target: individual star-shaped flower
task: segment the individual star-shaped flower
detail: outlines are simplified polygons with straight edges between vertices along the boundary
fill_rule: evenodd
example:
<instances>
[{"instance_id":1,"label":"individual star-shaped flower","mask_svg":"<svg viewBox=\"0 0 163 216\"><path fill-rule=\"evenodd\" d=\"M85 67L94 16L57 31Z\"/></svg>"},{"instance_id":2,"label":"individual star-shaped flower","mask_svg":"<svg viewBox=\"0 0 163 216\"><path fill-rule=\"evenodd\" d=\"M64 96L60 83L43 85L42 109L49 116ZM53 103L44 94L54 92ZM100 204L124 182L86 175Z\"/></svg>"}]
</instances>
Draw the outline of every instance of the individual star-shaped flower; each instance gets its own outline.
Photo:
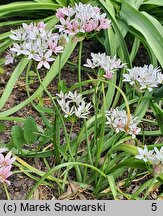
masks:
<instances>
[{"instance_id":1,"label":"individual star-shaped flower","mask_svg":"<svg viewBox=\"0 0 163 216\"><path fill-rule=\"evenodd\" d=\"M138 149L139 154L134 157L141 160L143 160L144 162L148 162L148 160L152 157L153 151L148 151L148 149L146 145L145 144L144 149L138 147L137 149Z\"/></svg>"}]
</instances>

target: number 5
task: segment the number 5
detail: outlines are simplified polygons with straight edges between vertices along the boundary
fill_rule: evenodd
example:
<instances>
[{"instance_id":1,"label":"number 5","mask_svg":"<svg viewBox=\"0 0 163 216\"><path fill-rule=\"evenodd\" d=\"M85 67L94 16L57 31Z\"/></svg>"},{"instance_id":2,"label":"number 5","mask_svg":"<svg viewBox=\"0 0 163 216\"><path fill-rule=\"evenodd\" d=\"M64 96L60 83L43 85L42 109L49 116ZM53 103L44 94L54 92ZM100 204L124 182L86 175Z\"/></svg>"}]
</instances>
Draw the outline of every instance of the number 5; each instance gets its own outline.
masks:
<instances>
[{"instance_id":1,"label":"number 5","mask_svg":"<svg viewBox=\"0 0 163 216\"><path fill-rule=\"evenodd\" d=\"M152 211L156 211L157 209L157 203L152 203L151 209Z\"/></svg>"}]
</instances>

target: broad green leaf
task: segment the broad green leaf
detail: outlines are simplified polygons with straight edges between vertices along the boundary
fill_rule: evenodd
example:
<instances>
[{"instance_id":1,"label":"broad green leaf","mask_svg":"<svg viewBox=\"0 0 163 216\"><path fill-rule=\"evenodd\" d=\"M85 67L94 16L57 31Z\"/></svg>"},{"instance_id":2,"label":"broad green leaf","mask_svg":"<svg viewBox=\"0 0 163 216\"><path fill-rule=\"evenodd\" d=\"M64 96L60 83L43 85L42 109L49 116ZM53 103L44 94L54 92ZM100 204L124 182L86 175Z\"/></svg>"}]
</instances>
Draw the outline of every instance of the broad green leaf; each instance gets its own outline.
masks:
<instances>
[{"instance_id":1,"label":"broad green leaf","mask_svg":"<svg viewBox=\"0 0 163 216\"><path fill-rule=\"evenodd\" d=\"M131 26L141 33L145 38L148 44L151 48L161 65L163 68L163 57L162 59L163 53L163 38L156 26L154 25L153 24L150 19L148 19L145 15L134 8L125 2L122 5L121 16L127 23L130 27Z\"/></svg>"},{"instance_id":2,"label":"broad green leaf","mask_svg":"<svg viewBox=\"0 0 163 216\"><path fill-rule=\"evenodd\" d=\"M138 153L137 147L130 144L121 144L121 145L114 149L114 150L117 149L115 150L120 150L124 151L133 155L137 155Z\"/></svg>"},{"instance_id":3,"label":"broad green leaf","mask_svg":"<svg viewBox=\"0 0 163 216\"><path fill-rule=\"evenodd\" d=\"M42 3L54 3L53 0L34 0L35 2Z\"/></svg>"},{"instance_id":4,"label":"broad green leaf","mask_svg":"<svg viewBox=\"0 0 163 216\"><path fill-rule=\"evenodd\" d=\"M118 193L117 193L115 180L113 174L112 176L111 174L107 176L111 190L115 201L116 199L117 201L117 197Z\"/></svg>"},{"instance_id":5,"label":"broad green leaf","mask_svg":"<svg viewBox=\"0 0 163 216\"><path fill-rule=\"evenodd\" d=\"M0 14L1 18L6 16L7 15L12 13L13 15L13 13L17 14L18 12L22 12L23 10L27 11L40 10L52 10L54 11L60 7L58 4L50 3L43 3L27 2L15 2L17 3L12 3L4 5L1 5L0 8Z\"/></svg>"},{"instance_id":6,"label":"broad green leaf","mask_svg":"<svg viewBox=\"0 0 163 216\"><path fill-rule=\"evenodd\" d=\"M139 48L140 44L140 40L136 37L135 37L134 41L130 55L130 59L132 63L133 61L134 60Z\"/></svg>"},{"instance_id":7,"label":"broad green leaf","mask_svg":"<svg viewBox=\"0 0 163 216\"><path fill-rule=\"evenodd\" d=\"M7 32L0 34L0 41L5 39L9 37L11 34L10 30L9 32Z\"/></svg>"},{"instance_id":8,"label":"broad green leaf","mask_svg":"<svg viewBox=\"0 0 163 216\"><path fill-rule=\"evenodd\" d=\"M163 27L158 20L149 14L145 12L140 12L147 17L153 24L155 26L162 36L163 36Z\"/></svg>"},{"instance_id":9,"label":"broad green leaf","mask_svg":"<svg viewBox=\"0 0 163 216\"><path fill-rule=\"evenodd\" d=\"M0 53L3 53L6 49L7 51L8 47L12 45L12 41L10 39L6 39L3 43L0 44Z\"/></svg>"},{"instance_id":10,"label":"broad green leaf","mask_svg":"<svg viewBox=\"0 0 163 216\"><path fill-rule=\"evenodd\" d=\"M163 1L161 0L145 0L143 4L150 4L154 5L163 6Z\"/></svg>"},{"instance_id":11,"label":"broad green leaf","mask_svg":"<svg viewBox=\"0 0 163 216\"><path fill-rule=\"evenodd\" d=\"M21 149L26 142L24 138L24 136L23 129L19 126L15 125L17 126L13 126L11 132L11 137L13 141L14 146L19 150Z\"/></svg>"},{"instance_id":12,"label":"broad green leaf","mask_svg":"<svg viewBox=\"0 0 163 216\"><path fill-rule=\"evenodd\" d=\"M32 20L16 20L14 21L8 21L0 22L0 27L10 26L14 27L12 26L18 26L22 24L23 23L30 23L34 21Z\"/></svg>"},{"instance_id":13,"label":"broad green leaf","mask_svg":"<svg viewBox=\"0 0 163 216\"><path fill-rule=\"evenodd\" d=\"M54 110L50 108L43 106L39 105L35 105L36 110L41 113L46 113L52 115L50 114L54 114Z\"/></svg>"},{"instance_id":14,"label":"broad green leaf","mask_svg":"<svg viewBox=\"0 0 163 216\"><path fill-rule=\"evenodd\" d=\"M56 16L52 16L54 17L50 17L52 18L48 20L46 24L46 28L50 30L53 28L54 28L54 27L57 23L58 22L58 18Z\"/></svg>"},{"instance_id":15,"label":"broad green leaf","mask_svg":"<svg viewBox=\"0 0 163 216\"><path fill-rule=\"evenodd\" d=\"M35 120L31 117L28 117L25 122L24 125L24 137L27 143L32 144L36 142L37 140L38 135L36 133L38 132L37 127Z\"/></svg>"},{"instance_id":16,"label":"broad green leaf","mask_svg":"<svg viewBox=\"0 0 163 216\"><path fill-rule=\"evenodd\" d=\"M152 64L155 66L159 65L158 64L157 59L152 50L149 46L146 40L143 35L139 32L137 31L133 28L127 25L125 21L122 21L122 19L118 19L118 23L125 29L132 34L141 41L148 53L151 63Z\"/></svg>"},{"instance_id":17,"label":"broad green leaf","mask_svg":"<svg viewBox=\"0 0 163 216\"><path fill-rule=\"evenodd\" d=\"M67 6L67 3L66 5L67 1L63 0L56 0L56 2L62 6Z\"/></svg>"},{"instance_id":18,"label":"broad green leaf","mask_svg":"<svg viewBox=\"0 0 163 216\"><path fill-rule=\"evenodd\" d=\"M137 9L141 6L144 1L145 0L124 0L124 2L128 3L128 4Z\"/></svg>"},{"instance_id":19,"label":"broad green leaf","mask_svg":"<svg viewBox=\"0 0 163 216\"><path fill-rule=\"evenodd\" d=\"M123 58L121 60L127 63L128 63L128 67L131 67L131 64L128 51L126 44L121 32L118 24L116 18L115 20L115 16L112 10L108 7L108 2L110 6L111 2L108 0L107 3L103 0L98 0L100 3L105 9L107 13L109 18L110 18L112 22L112 26L118 38L119 44L123 52Z\"/></svg>"}]
</instances>

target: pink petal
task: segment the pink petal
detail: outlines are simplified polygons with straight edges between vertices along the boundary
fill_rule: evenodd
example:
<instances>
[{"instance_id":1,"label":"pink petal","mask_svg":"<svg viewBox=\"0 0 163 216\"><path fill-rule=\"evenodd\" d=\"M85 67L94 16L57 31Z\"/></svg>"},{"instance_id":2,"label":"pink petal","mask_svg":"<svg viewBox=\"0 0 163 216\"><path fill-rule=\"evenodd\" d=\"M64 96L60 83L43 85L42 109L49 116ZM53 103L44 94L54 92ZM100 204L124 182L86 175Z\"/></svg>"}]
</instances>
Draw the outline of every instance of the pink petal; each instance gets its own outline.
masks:
<instances>
[{"instance_id":1,"label":"pink petal","mask_svg":"<svg viewBox=\"0 0 163 216\"><path fill-rule=\"evenodd\" d=\"M50 67L49 63L45 61L44 63L43 63L45 68L50 69Z\"/></svg>"},{"instance_id":2,"label":"pink petal","mask_svg":"<svg viewBox=\"0 0 163 216\"><path fill-rule=\"evenodd\" d=\"M17 157L12 157L10 160L11 165L13 162L15 162L16 158Z\"/></svg>"},{"instance_id":3,"label":"pink petal","mask_svg":"<svg viewBox=\"0 0 163 216\"><path fill-rule=\"evenodd\" d=\"M50 62L54 61L54 59L52 58L47 58L47 61Z\"/></svg>"},{"instance_id":4,"label":"pink petal","mask_svg":"<svg viewBox=\"0 0 163 216\"><path fill-rule=\"evenodd\" d=\"M52 51L50 50L45 53L45 58L49 58L52 54Z\"/></svg>"},{"instance_id":5,"label":"pink petal","mask_svg":"<svg viewBox=\"0 0 163 216\"><path fill-rule=\"evenodd\" d=\"M43 61L40 61L37 66L37 69L40 69L44 63Z\"/></svg>"},{"instance_id":6,"label":"pink petal","mask_svg":"<svg viewBox=\"0 0 163 216\"><path fill-rule=\"evenodd\" d=\"M8 160L10 160L11 156L11 152L8 152L6 156L5 157L6 162Z\"/></svg>"},{"instance_id":7,"label":"pink petal","mask_svg":"<svg viewBox=\"0 0 163 216\"><path fill-rule=\"evenodd\" d=\"M33 57L34 60L37 61L41 61L42 59L39 55L35 54Z\"/></svg>"}]
</instances>

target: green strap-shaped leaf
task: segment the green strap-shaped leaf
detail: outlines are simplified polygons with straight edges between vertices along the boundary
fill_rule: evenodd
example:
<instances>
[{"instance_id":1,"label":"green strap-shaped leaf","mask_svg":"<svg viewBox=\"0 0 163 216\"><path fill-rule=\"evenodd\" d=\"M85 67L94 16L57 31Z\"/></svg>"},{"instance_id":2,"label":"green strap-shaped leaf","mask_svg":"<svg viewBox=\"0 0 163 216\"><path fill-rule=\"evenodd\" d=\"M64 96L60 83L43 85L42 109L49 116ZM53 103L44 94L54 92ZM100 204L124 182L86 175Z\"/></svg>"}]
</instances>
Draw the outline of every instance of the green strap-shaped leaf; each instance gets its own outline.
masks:
<instances>
[{"instance_id":1,"label":"green strap-shaped leaf","mask_svg":"<svg viewBox=\"0 0 163 216\"><path fill-rule=\"evenodd\" d=\"M12 3L0 6L0 16L3 17L11 13L15 13L20 12L24 10L28 11L39 10L53 10L53 11L61 7L57 4L51 3L43 3L27 2L15 2L17 3Z\"/></svg>"},{"instance_id":2,"label":"green strap-shaped leaf","mask_svg":"<svg viewBox=\"0 0 163 216\"><path fill-rule=\"evenodd\" d=\"M122 3L121 17L126 21L129 26L131 26L141 33L145 38L149 46L150 46L161 65L163 68L163 57L162 59L163 53L163 38L156 26L152 23L150 19L149 19L143 14L128 4L129 3L123 2L125 3Z\"/></svg>"},{"instance_id":3,"label":"green strap-shaped leaf","mask_svg":"<svg viewBox=\"0 0 163 216\"><path fill-rule=\"evenodd\" d=\"M0 99L0 109L4 106L10 95L14 86L18 79L21 74L28 63L30 61L28 60L25 58L26 59L22 59L15 69L11 75L11 76L3 93Z\"/></svg>"},{"instance_id":4,"label":"green strap-shaped leaf","mask_svg":"<svg viewBox=\"0 0 163 216\"><path fill-rule=\"evenodd\" d=\"M143 4L149 4L154 5L163 6L163 1L161 0L145 0Z\"/></svg>"},{"instance_id":5,"label":"green strap-shaped leaf","mask_svg":"<svg viewBox=\"0 0 163 216\"><path fill-rule=\"evenodd\" d=\"M5 39L9 37L10 34L11 36L11 32L9 32L11 31L0 34L0 41Z\"/></svg>"},{"instance_id":6,"label":"green strap-shaped leaf","mask_svg":"<svg viewBox=\"0 0 163 216\"><path fill-rule=\"evenodd\" d=\"M107 0L107 4L104 0L99 0L100 3L105 9L112 22L112 25L115 32L118 38L120 47L121 47L123 51L124 57L122 60L127 63L128 63L128 67L131 67L131 64L128 51L125 41L122 35L118 24L116 18L115 20L115 15L113 11L113 9L112 11L109 7L110 4L111 6L111 2L108 0Z\"/></svg>"},{"instance_id":7,"label":"green strap-shaped leaf","mask_svg":"<svg viewBox=\"0 0 163 216\"><path fill-rule=\"evenodd\" d=\"M52 0L34 0L35 2L42 3L54 3L54 1Z\"/></svg>"},{"instance_id":8,"label":"green strap-shaped leaf","mask_svg":"<svg viewBox=\"0 0 163 216\"><path fill-rule=\"evenodd\" d=\"M140 12L143 14L150 20L160 33L163 37L163 27L159 21L155 18L153 17L155 16L152 16L149 14L145 12Z\"/></svg>"}]
</instances>

